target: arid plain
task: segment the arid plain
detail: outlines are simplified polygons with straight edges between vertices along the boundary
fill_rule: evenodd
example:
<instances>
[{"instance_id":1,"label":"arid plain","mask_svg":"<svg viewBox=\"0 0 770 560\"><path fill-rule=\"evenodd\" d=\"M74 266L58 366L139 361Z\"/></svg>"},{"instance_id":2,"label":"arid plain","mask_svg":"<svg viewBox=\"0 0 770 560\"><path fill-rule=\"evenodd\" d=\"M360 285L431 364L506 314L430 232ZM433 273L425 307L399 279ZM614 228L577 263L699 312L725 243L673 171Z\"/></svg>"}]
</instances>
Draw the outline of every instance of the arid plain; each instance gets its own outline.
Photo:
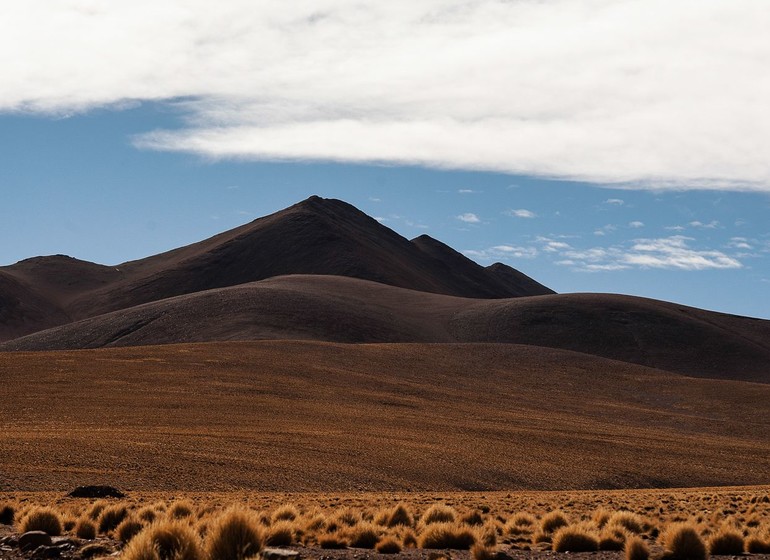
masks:
<instances>
[{"instance_id":1,"label":"arid plain","mask_svg":"<svg viewBox=\"0 0 770 560\"><path fill-rule=\"evenodd\" d=\"M498 551L534 555L546 549L559 550L557 530L542 527L549 513L562 512L569 527L595 538L603 554L617 554L634 535L653 553L678 553L664 536L670 524L684 522L706 543L719 532L740 532L742 549L760 554L770 527L770 323L646 299L605 294L556 294L520 272L499 264L484 268L427 236L408 241L343 202L314 198L201 243L112 268L59 256L35 258L0 269L0 413L2 417L0 499L15 515L9 534L18 535L41 506L53 506L65 533L75 540L77 520L100 524L105 511L94 512L94 502L62 497L78 484L112 484L128 494L121 519L156 527L139 512L152 505L155 520L184 521L201 542L200 558L211 552L221 513L234 503L255 520L263 547L278 521L292 522L289 539L274 541L311 555L332 554L320 539L335 538L340 546L363 544L354 537L369 524L376 544L395 539L401 554L427 554L426 549L471 548L477 560ZM436 521L468 538L429 547L430 506L453 510ZM616 538L620 545L600 547L609 517L622 509L639 517ZM105 543L104 555L123 550L117 522L97 534ZM409 512L411 523L389 524L388 517L400 502ZM181 499L189 502L190 515L167 515ZM86 540L59 554L82 558ZM296 509L284 519L275 511L289 503ZM530 524L513 522L516 513L531 515ZM334 521L349 510L353 523ZM0 554L23 554L8 546Z\"/></svg>"}]
</instances>

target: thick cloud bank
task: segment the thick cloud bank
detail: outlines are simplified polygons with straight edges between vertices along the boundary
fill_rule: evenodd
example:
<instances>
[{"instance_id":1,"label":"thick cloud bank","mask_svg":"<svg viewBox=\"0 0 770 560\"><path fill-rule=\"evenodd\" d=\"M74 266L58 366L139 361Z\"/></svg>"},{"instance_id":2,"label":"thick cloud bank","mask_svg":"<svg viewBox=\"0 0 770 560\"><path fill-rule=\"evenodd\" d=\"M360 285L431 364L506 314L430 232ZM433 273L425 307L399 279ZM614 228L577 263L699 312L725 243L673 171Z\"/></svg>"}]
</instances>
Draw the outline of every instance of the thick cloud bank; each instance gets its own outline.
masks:
<instances>
[{"instance_id":1,"label":"thick cloud bank","mask_svg":"<svg viewBox=\"0 0 770 560\"><path fill-rule=\"evenodd\" d=\"M127 3L98 0L6 0L0 18L0 57L3 69L0 110L64 114L136 100L163 100L179 104L186 118L181 129L150 131L134 140L138 147L191 152L214 158L295 159L403 163L450 168L479 169L577 179L638 188L709 188L770 191L770 40L770 8L765 0L424 0L418 1L284 0L133 0Z\"/></svg>"}]
</instances>

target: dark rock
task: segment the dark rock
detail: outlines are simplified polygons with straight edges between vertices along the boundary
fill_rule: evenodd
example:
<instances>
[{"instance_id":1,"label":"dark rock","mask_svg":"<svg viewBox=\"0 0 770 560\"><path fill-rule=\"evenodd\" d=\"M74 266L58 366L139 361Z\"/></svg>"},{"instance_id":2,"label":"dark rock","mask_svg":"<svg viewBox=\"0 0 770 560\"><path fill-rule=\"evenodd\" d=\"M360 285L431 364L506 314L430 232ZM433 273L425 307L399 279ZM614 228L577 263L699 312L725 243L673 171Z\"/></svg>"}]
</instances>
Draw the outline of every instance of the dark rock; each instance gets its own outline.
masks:
<instances>
[{"instance_id":1,"label":"dark rock","mask_svg":"<svg viewBox=\"0 0 770 560\"><path fill-rule=\"evenodd\" d=\"M18 540L18 545L21 550L26 551L33 550L41 546L52 546L52 541L51 536L42 531L30 531L20 536Z\"/></svg>"},{"instance_id":2,"label":"dark rock","mask_svg":"<svg viewBox=\"0 0 770 560\"><path fill-rule=\"evenodd\" d=\"M68 497L81 498L124 498L125 494L112 486L100 485L93 485L89 486L80 486L76 488L67 495Z\"/></svg>"},{"instance_id":3,"label":"dark rock","mask_svg":"<svg viewBox=\"0 0 770 560\"><path fill-rule=\"evenodd\" d=\"M57 558L61 557L62 553L67 551L72 547L65 543L65 544L53 546L41 546L36 548L32 556L33 559L44 559Z\"/></svg>"}]
</instances>

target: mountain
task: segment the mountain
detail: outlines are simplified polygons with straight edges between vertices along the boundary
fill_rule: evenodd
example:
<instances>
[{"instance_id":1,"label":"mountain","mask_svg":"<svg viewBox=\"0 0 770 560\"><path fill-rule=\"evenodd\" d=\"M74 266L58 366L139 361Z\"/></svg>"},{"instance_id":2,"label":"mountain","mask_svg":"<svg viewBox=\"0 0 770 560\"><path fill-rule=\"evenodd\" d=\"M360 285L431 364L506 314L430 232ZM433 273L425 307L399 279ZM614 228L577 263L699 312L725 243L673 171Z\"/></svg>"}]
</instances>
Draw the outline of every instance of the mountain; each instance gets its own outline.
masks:
<instances>
[{"instance_id":1,"label":"mountain","mask_svg":"<svg viewBox=\"0 0 770 560\"><path fill-rule=\"evenodd\" d=\"M492 300L464 298L415 291L362 280L337 276L293 275L179 296L102 315L0 344L0 350L56 350L238 340L310 340L343 343L499 343L568 350L693 376L770 383L770 321L726 315L644 298L606 294L565 294Z\"/></svg>"},{"instance_id":2,"label":"mountain","mask_svg":"<svg viewBox=\"0 0 770 560\"><path fill-rule=\"evenodd\" d=\"M3 329L1 340L61 324L176 296L243 284L277 276L294 274L331 275L358 278L418 291L474 298L505 298L554 293L549 289L520 273L511 280L468 259L438 241L425 236L409 241L345 202L314 196L279 212L197 243L154 256L109 267L61 256L39 257L0 268L8 286L0 285L0 300L19 308L30 307L30 313L14 316L15 326ZM41 313L43 308L51 308L51 313Z\"/></svg>"}]
</instances>

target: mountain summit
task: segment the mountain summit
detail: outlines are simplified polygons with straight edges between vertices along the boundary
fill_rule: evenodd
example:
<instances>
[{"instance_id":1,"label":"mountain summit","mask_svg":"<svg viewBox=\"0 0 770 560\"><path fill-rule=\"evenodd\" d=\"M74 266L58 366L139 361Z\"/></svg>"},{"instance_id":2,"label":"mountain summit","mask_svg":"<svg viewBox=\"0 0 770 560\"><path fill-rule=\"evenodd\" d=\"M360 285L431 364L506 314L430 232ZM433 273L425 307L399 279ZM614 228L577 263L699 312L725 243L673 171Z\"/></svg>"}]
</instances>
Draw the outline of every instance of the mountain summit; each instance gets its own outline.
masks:
<instances>
[{"instance_id":1,"label":"mountain summit","mask_svg":"<svg viewBox=\"0 0 770 560\"><path fill-rule=\"evenodd\" d=\"M197 243L143 259L107 267L62 256L38 257L0 268L0 340L7 340L45 328L175 296L239 285L278 276L297 274L341 276L362 279L418 291L472 298L504 298L550 294L554 292L523 274L499 263L486 269L428 235L410 241L344 201L313 196L288 208Z\"/></svg>"}]
</instances>

